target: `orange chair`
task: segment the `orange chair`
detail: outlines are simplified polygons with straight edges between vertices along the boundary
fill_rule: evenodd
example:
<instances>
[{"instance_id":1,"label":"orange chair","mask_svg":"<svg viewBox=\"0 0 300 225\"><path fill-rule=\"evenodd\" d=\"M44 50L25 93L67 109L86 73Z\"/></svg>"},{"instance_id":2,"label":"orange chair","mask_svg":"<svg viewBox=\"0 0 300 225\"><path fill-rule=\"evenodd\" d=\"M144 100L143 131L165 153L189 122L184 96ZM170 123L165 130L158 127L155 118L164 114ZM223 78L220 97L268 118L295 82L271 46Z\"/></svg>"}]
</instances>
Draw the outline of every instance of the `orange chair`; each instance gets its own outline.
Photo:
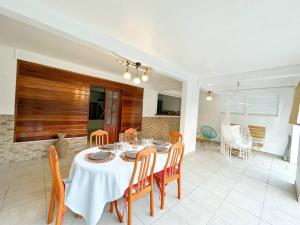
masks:
<instances>
[{"instance_id":1,"label":"orange chair","mask_svg":"<svg viewBox=\"0 0 300 225\"><path fill-rule=\"evenodd\" d=\"M150 193L150 216L154 216L154 195L153 178L153 174L155 166L156 160L156 148L152 147L147 147L139 152L136 157L133 171L129 185L127 189L124 194L124 201L128 202L127 224L132 225L132 209L133 201L137 200L147 193Z\"/></svg>"},{"instance_id":2,"label":"orange chair","mask_svg":"<svg viewBox=\"0 0 300 225\"><path fill-rule=\"evenodd\" d=\"M127 129L124 133L124 136L125 142L128 142L132 144L136 144L137 142L137 130L133 128L131 128Z\"/></svg>"},{"instance_id":3,"label":"orange chair","mask_svg":"<svg viewBox=\"0 0 300 225\"><path fill-rule=\"evenodd\" d=\"M182 198L181 197L181 166L184 153L184 144L181 142L177 142L176 144L172 145L169 151L166 163L163 170L159 172L154 174L155 179L161 194L161 209L165 208L164 207L165 199L165 186L169 183L175 180L177 180L178 188L178 199Z\"/></svg>"},{"instance_id":4,"label":"orange chair","mask_svg":"<svg viewBox=\"0 0 300 225\"><path fill-rule=\"evenodd\" d=\"M182 140L182 134L178 131L171 131L169 134L169 141L171 144L175 144L175 143L183 141Z\"/></svg>"},{"instance_id":5,"label":"orange chair","mask_svg":"<svg viewBox=\"0 0 300 225\"><path fill-rule=\"evenodd\" d=\"M94 138L95 140L95 145L98 147L102 147L104 145L109 143L109 141L108 132L107 132L103 130L99 130L92 132L90 135L89 143L89 147L92 147L93 141Z\"/></svg>"},{"instance_id":6,"label":"orange chair","mask_svg":"<svg viewBox=\"0 0 300 225\"><path fill-rule=\"evenodd\" d=\"M61 225L64 213L68 208L66 207L64 203L65 189L65 184L62 179L61 176L59 167L58 156L55 148L52 144L49 148L48 157L49 162L51 171L52 179L52 186L50 202L47 223L52 224L55 205L57 205L56 221L55 225Z\"/></svg>"}]
</instances>

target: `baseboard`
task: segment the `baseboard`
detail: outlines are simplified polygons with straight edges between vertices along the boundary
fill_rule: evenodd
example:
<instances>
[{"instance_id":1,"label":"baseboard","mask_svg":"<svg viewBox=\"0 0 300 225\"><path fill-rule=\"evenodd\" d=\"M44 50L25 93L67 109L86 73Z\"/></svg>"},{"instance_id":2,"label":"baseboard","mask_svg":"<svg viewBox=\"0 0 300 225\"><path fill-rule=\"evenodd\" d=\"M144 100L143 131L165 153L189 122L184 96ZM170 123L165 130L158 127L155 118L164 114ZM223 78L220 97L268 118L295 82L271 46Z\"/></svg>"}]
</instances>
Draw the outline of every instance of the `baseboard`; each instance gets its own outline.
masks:
<instances>
[{"instance_id":1,"label":"baseboard","mask_svg":"<svg viewBox=\"0 0 300 225\"><path fill-rule=\"evenodd\" d=\"M298 187L296 180L294 185L296 193L296 198L299 203L300 201L300 195Z\"/></svg>"}]
</instances>

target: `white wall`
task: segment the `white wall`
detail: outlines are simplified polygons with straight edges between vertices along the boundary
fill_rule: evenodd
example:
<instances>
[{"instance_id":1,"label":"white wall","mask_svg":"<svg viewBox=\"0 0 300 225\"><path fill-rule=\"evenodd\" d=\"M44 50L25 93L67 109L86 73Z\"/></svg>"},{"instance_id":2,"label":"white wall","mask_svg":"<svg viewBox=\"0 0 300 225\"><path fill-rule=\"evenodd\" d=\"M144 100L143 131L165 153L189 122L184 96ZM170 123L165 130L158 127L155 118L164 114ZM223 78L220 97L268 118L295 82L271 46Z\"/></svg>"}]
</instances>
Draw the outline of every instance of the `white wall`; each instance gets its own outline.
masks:
<instances>
[{"instance_id":1,"label":"white wall","mask_svg":"<svg viewBox=\"0 0 300 225\"><path fill-rule=\"evenodd\" d=\"M42 64L71 71L89 75L123 83L128 83L122 76L111 74L106 73L102 71L98 71L94 69L82 66L57 59L51 58L33 53L20 50L15 50L14 48L0 45L0 114L14 114L15 102L16 74L16 69L17 59L20 59ZM158 91L148 88L144 88L144 95L143 116L153 116L156 114L157 106L157 99Z\"/></svg>"},{"instance_id":2,"label":"white wall","mask_svg":"<svg viewBox=\"0 0 300 225\"><path fill-rule=\"evenodd\" d=\"M14 114L15 100L15 95L16 75L16 59L14 56L14 50L11 48L3 46L0 45L0 114L7 114L9 115Z\"/></svg>"},{"instance_id":3,"label":"white wall","mask_svg":"<svg viewBox=\"0 0 300 225\"><path fill-rule=\"evenodd\" d=\"M292 126L288 123L289 117L291 110L294 93L294 88L284 87L286 88L277 88L256 90L252 90L251 93L262 94L272 94L276 93L279 94L280 98L278 116L269 116L249 115L248 120L249 125L255 125L262 126L266 127L266 135L265 144L262 151L267 152L278 155L283 155L285 150L288 139L288 135L292 133ZM218 135L217 140L220 141L220 125L224 114L220 112L225 101L223 96L222 98L220 94L213 96L213 101L209 102L205 100L206 93L201 92L200 99L199 107L198 124L198 131L202 125L209 125L216 129ZM236 123L242 119L242 116L238 114L231 114L231 123Z\"/></svg>"},{"instance_id":4,"label":"white wall","mask_svg":"<svg viewBox=\"0 0 300 225\"><path fill-rule=\"evenodd\" d=\"M296 178L295 185L297 197L298 202L300 202L300 154L298 154L297 159L297 163ZM298 147L299 151L300 149L300 144Z\"/></svg>"},{"instance_id":5,"label":"white wall","mask_svg":"<svg viewBox=\"0 0 300 225\"><path fill-rule=\"evenodd\" d=\"M144 88L144 94L143 103L144 101L143 108L143 117L153 117L155 116L157 111L157 107L158 91L152 89L146 88Z\"/></svg>"}]
</instances>

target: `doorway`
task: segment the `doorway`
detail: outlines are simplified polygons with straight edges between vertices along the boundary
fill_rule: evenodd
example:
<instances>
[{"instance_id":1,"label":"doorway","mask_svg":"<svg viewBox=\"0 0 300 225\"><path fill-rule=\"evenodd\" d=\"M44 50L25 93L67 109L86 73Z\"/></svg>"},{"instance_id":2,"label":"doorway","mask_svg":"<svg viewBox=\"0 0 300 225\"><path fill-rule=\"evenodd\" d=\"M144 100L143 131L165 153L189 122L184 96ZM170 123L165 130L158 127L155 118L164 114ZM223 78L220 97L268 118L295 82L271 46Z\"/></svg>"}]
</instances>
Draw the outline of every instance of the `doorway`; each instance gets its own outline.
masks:
<instances>
[{"instance_id":1,"label":"doorway","mask_svg":"<svg viewBox=\"0 0 300 225\"><path fill-rule=\"evenodd\" d=\"M99 129L107 131L109 134L109 142L112 143L119 140L118 139L120 127L121 113L120 107L121 109L121 91L117 89L107 88L109 87L105 87L90 86L90 96L89 113L88 130L88 134Z\"/></svg>"},{"instance_id":2,"label":"doorway","mask_svg":"<svg viewBox=\"0 0 300 225\"><path fill-rule=\"evenodd\" d=\"M92 131L99 130L99 129L103 130L104 128L105 108L105 92L104 88L98 87L91 87L90 90L90 94L89 111L88 130L89 135Z\"/></svg>"}]
</instances>

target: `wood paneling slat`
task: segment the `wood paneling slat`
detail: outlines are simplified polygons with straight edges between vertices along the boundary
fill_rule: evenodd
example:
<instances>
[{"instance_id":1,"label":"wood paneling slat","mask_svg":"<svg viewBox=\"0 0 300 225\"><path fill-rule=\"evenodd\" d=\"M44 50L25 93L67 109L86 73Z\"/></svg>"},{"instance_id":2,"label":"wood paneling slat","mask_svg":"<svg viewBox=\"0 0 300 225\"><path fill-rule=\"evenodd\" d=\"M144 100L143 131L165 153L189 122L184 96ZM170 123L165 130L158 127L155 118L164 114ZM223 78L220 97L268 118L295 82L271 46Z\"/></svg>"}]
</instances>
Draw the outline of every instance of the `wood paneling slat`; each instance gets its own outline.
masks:
<instances>
[{"instance_id":1,"label":"wood paneling slat","mask_svg":"<svg viewBox=\"0 0 300 225\"><path fill-rule=\"evenodd\" d=\"M29 141L51 139L56 138L58 132L65 132L67 137L78 137L87 135L87 129L89 102L90 86L97 86L113 88L120 90L122 102L121 103L121 132L131 127L141 130L143 97L143 89L136 87L111 81L51 67L24 61L18 60L16 91L15 141Z\"/></svg>"}]
</instances>

